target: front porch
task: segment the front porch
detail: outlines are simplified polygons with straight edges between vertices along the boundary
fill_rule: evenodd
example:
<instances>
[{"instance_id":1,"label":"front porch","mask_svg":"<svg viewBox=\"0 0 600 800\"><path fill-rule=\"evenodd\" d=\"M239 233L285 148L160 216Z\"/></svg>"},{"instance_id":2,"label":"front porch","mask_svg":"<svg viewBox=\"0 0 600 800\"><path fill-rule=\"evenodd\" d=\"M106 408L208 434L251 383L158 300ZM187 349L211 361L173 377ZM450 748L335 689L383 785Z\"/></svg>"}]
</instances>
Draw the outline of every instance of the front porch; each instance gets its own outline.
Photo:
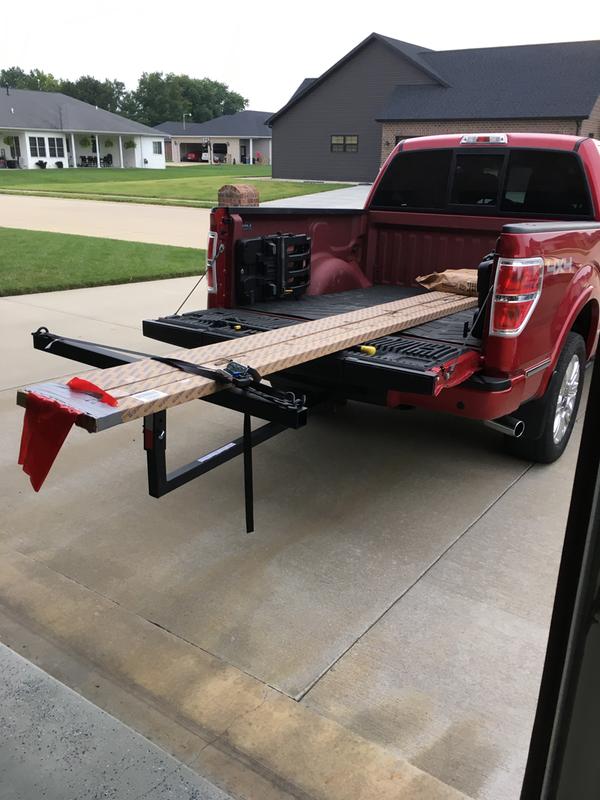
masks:
<instances>
[{"instance_id":1,"label":"front porch","mask_svg":"<svg viewBox=\"0 0 600 800\"><path fill-rule=\"evenodd\" d=\"M68 162L69 168L117 168L136 167L136 151L139 147L138 137L120 135L86 134L71 133L66 135Z\"/></svg>"}]
</instances>

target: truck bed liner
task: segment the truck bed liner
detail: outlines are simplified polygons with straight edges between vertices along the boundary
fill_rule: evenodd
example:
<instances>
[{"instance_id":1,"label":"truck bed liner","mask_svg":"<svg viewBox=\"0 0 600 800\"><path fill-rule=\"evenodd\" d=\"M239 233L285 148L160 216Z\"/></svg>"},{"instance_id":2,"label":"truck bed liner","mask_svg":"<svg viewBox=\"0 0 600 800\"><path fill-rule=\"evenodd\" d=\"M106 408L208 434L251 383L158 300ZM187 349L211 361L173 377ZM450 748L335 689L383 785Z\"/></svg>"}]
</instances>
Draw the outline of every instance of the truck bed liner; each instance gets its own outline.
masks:
<instances>
[{"instance_id":1,"label":"truck bed liner","mask_svg":"<svg viewBox=\"0 0 600 800\"><path fill-rule=\"evenodd\" d=\"M367 307L426 294L427 290L420 287L406 287L391 285L379 285L366 288L312 296L304 295L299 299L272 300L242 307L238 310L258 311L265 313L296 317L303 319L319 319L336 314L340 314Z\"/></svg>"},{"instance_id":2,"label":"truck bed liner","mask_svg":"<svg viewBox=\"0 0 600 800\"><path fill-rule=\"evenodd\" d=\"M315 363L295 368L294 373L296 381L325 383L333 377L340 384L355 385L360 379L374 387L387 385L391 388L428 393L435 389L437 369L464 356L469 359L468 351L477 351L481 345L479 340L464 336L465 325L472 322L473 309L465 309L441 318L408 328L400 333L365 342L376 347L375 354L363 355L353 350L341 352ZM386 302L410 299L431 294L424 290L393 286L377 286L372 288L299 299L264 303L230 309L212 308L143 322L143 331L146 336L182 347L191 348L227 340L243 339L258 333L325 319L331 316L363 309Z\"/></svg>"},{"instance_id":3,"label":"truck bed liner","mask_svg":"<svg viewBox=\"0 0 600 800\"><path fill-rule=\"evenodd\" d=\"M232 309L205 309L143 322L143 333L148 337L186 347L192 347L229 338L238 338L262 331L275 329L308 320L321 319L331 315L344 313L379 304L407 298L428 293L419 287L373 286L373 287L311 297L305 296L299 300L286 300L266 302ZM473 318L473 310L466 310L404 330L404 335L478 348L481 341L472 337L464 337L465 325L469 325Z\"/></svg>"}]
</instances>

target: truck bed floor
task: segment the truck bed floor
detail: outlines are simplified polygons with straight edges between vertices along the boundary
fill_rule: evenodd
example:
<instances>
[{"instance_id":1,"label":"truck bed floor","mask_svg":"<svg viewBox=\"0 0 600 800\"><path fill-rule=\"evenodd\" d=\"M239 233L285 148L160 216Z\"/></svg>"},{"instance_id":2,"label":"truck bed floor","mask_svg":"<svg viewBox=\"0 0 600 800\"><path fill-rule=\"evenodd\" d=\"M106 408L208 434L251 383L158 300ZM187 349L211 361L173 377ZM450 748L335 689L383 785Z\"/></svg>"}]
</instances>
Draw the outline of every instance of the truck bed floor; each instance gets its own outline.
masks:
<instances>
[{"instance_id":1,"label":"truck bed floor","mask_svg":"<svg viewBox=\"0 0 600 800\"><path fill-rule=\"evenodd\" d=\"M367 288L316 296L304 296L298 300L284 300L265 302L243 307L238 310L248 311L307 320L318 319L400 299L426 294L427 290L417 287L387 286L380 285ZM465 341L464 334L465 323L472 323L473 311L464 311L408 329L403 333L420 337L473 346L477 346L480 342L469 337Z\"/></svg>"},{"instance_id":2,"label":"truck bed floor","mask_svg":"<svg viewBox=\"0 0 600 800\"><path fill-rule=\"evenodd\" d=\"M375 392L388 388L430 394L435 388L436 368L459 359L471 350L480 348L480 341L464 335L466 326L472 322L474 311L469 309L372 341L377 349L375 354L361 354L352 349L295 369L292 378L299 384L309 383L325 386L332 381L336 387L347 386L347 396L355 396L358 386ZM205 309L143 322L143 332L147 336L182 347L192 348L229 339L243 338L260 332L273 330L415 296L426 294L426 289L390 286L376 286L371 288L319 296L268 302L228 309L224 308Z\"/></svg>"},{"instance_id":3,"label":"truck bed floor","mask_svg":"<svg viewBox=\"0 0 600 800\"><path fill-rule=\"evenodd\" d=\"M425 289L409 287L389 286L375 286L369 288L304 298L265 302L231 309L205 309L161 318L157 320L145 320L143 324L144 335L185 347L192 347L218 339L243 336L266 330L271 330L308 320L313 320L427 293ZM478 348L480 344L479 340L464 336L465 324L470 325L474 311L466 310L405 330L401 335ZM242 327L234 329L236 324Z\"/></svg>"},{"instance_id":4,"label":"truck bed floor","mask_svg":"<svg viewBox=\"0 0 600 800\"><path fill-rule=\"evenodd\" d=\"M275 300L244 306L244 310L287 316L297 317L306 320L313 320L407 298L427 293L427 290L417 287L410 287L377 285L364 289L358 289L322 295L312 296L304 295L299 300L291 299Z\"/></svg>"}]
</instances>

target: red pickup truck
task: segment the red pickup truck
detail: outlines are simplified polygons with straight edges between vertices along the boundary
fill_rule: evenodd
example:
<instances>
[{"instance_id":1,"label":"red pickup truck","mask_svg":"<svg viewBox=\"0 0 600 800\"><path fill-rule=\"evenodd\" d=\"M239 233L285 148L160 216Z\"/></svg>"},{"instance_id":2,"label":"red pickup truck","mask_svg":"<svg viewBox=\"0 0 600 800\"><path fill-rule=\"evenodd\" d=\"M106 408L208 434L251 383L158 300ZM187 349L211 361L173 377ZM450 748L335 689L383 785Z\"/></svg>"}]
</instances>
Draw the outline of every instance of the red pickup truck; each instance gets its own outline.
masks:
<instances>
[{"instance_id":1,"label":"red pickup truck","mask_svg":"<svg viewBox=\"0 0 600 800\"><path fill-rule=\"evenodd\" d=\"M277 387L397 407L420 407L485 421L501 431L513 452L530 460L550 462L561 456L570 436L581 395L584 366L596 350L599 326L600 274L600 146L591 138L542 134L502 133L434 136L400 141L381 169L363 210L260 207L215 208L211 215L207 270L209 309L144 322L145 334L183 347L193 347L419 294L424 290L415 284L416 276L450 268L478 268L478 312L461 312L375 341L367 353L352 349L277 374L271 381Z\"/></svg>"}]
</instances>

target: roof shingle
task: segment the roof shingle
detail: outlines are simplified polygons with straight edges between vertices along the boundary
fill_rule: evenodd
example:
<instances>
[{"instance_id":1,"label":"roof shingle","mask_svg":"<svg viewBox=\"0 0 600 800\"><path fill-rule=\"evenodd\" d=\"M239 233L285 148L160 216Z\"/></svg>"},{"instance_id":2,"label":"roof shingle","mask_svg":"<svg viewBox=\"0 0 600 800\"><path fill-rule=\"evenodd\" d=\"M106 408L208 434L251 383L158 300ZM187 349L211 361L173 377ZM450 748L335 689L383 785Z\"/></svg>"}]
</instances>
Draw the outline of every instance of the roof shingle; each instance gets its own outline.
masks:
<instances>
[{"instance_id":1,"label":"roof shingle","mask_svg":"<svg viewBox=\"0 0 600 800\"><path fill-rule=\"evenodd\" d=\"M158 125L155 129L171 136L226 136L239 137L270 138L272 134L271 130L265 123L272 113L258 111L246 110L230 115L224 115L202 123L187 122L184 127L182 121L167 121Z\"/></svg>"},{"instance_id":2,"label":"roof shingle","mask_svg":"<svg viewBox=\"0 0 600 800\"><path fill-rule=\"evenodd\" d=\"M375 39L390 46L435 80L435 84L397 85L376 119L380 121L399 120L488 119L531 118L587 118L600 94L600 41L588 41L441 51L435 51L376 33L372 34L316 79L305 79L285 105L269 119L271 123L339 68L359 50Z\"/></svg>"},{"instance_id":3,"label":"roof shingle","mask_svg":"<svg viewBox=\"0 0 600 800\"><path fill-rule=\"evenodd\" d=\"M0 129L39 130L57 130L92 133L132 134L157 135L153 129L140 123L132 121L120 115L109 112L61 93L30 90L2 89L0 93Z\"/></svg>"},{"instance_id":4,"label":"roof shingle","mask_svg":"<svg viewBox=\"0 0 600 800\"><path fill-rule=\"evenodd\" d=\"M447 79L448 86L422 85L396 86L378 117L380 121L391 120L540 118L587 118L600 94L600 41L588 41L447 51L423 51L422 58Z\"/></svg>"}]
</instances>

